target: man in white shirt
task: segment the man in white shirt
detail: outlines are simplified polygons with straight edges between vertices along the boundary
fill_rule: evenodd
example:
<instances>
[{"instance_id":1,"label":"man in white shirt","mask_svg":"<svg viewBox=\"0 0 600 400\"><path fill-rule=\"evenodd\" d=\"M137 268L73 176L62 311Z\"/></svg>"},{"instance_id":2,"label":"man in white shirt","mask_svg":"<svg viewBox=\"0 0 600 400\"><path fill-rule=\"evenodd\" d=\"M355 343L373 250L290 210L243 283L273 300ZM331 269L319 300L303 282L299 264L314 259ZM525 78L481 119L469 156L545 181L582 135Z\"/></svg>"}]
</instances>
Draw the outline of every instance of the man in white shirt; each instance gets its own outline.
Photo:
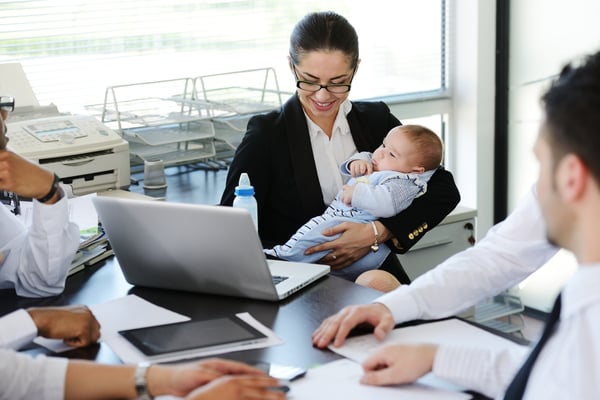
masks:
<instances>
[{"instance_id":1,"label":"man in white shirt","mask_svg":"<svg viewBox=\"0 0 600 400\"><path fill-rule=\"evenodd\" d=\"M600 367L600 249L597 243L600 227L597 223L600 212L600 114L600 52L587 58L585 64L577 68L567 67L543 98L545 116L534 150L540 162L540 177L537 185L538 207L533 194L506 220L491 230L487 237L472 249L451 258L410 285L385 295L372 305L346 308L323 322L313 335L313 344L324 348L333 338L335 347L342 344L350 329L363 321L375 325L375 336L382 338L393 328L394 323L414 318L430 318L452 314L479 299L482 293L488 296L521 280L553 253L553 247L544 243L541 232L545 231L549 241L572 251L581 266L562 292L562 307L557 329L549 333L536 359L531 357L525 365L532 365L531 372L525 378L524 390L520 393L514 391L515 385L509 384L523 360L523 354L494 353L484 349L429 345L385 347L365 361L363 383L377 385L411 382L430 371L439 376L493 397L502 397L507 388L506 398L546 399L557 398L600 399L597 371ZM510 233L524 237L530 249L503 236ZM540 211L546 223L540 223ZM492 255L494 261L485 260Z\"/></svg>"},{"instance_id":2,"label":"man in white shirt","mask_svg":"<svg viewBox=\"0 0 600 400\"><path fill-rule=\"evenodd\" d=\"M42 355L35 358L14 351L38 336L63 340L67 344L77 347L83 347L96 342L100 335L100 325L86 306L20 309L0 318L0 399L24 399L145 398L161 395L186 396L190 399L256 398L278 400L285 398L285 393L271 389L280 383L257 369L241 363L225 360L213 359L192 363L168 366L128 365L109 365L57 357L46 357Z\"/></svg>"},{"instance_id":3,"label":"man in white shirt","mask_svg":"<svg viewBox=\"0 0 600 400\"><path fill-rule=\"evenodd\" d=\"M62 293L68 271L79 244L79 230L76 224L70 222L67 199L59 185L58 178L55 174L32 163L12 152L5 149L6 143L5 134L6 128L4 123L9 111L4 108L0 110L0 190L14 191L17 195L33 199L32 225L28 228L4 206L0 204L0 289L13 288L19 296L32 297L52 296Z\"/></svg>"},{"instance_id":4,"label":"man in white shirt","mask_svg":"<svg viewBox=\"0 0 600 400\"><path fill-rule=\"evenodd\" d=\"M186 396L190 399L256 398L278 400L285 398L285 392L272 389L279 386L279 382L262 371L239 362L215 359L174 366L122 365L109 365L63 358L41 356L33 358L15 351L38 336L59 339L72 346L82 347L96 342L100 336L100 325L86 306L21 309L0 317L0 399L71 399L94 398L149 398L160 395ZM79 242L78 227L68 221L67 200L54 174L5 149L6 143L4 122L8 112L2 103L0 110L0 188L34 199L32 226L28 231L5 206L0 205L0 288L14 287L19 296L45 296L63 292L67 272Z\"/></svg>"},{"instance_id":5,"label":"man in white shirt","mask_svg":"<svg viewBox=\"0 0 600 400\"><path fill-rule=\"evenodd\" d=\"M536 190L533 186L516 208L505 220L491 228L483 239L474 246L451 257L412 282L380 297L372 304L347 307L323 322L313 335L313 343L319 347L325 347L335 338L334 345L341 345L351 329L366 321L376 327L374 333L381 339L398 323L419 319L434 319L454 315L479 302L503 291L520 282L543 265L559 250L547 241L545 232L546 228L537 199Z\"/></svg>"}]
</instances>

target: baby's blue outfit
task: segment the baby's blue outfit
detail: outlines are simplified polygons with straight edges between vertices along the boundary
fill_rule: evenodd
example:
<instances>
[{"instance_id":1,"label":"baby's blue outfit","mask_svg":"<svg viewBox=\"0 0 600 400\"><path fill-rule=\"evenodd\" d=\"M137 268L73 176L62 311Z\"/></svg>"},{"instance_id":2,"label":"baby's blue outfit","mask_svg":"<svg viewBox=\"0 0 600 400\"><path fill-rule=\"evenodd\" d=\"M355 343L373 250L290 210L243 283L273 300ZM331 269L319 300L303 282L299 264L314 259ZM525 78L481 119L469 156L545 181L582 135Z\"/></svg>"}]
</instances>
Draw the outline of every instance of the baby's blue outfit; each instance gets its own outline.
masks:
<instances>
[{"instance_id":1,"label":"baby's blue outfit","mask_svg":"<svg viewBox=\"0 0 600 400\"><path fill-rule=\"evenodd\" d=\"M315 262L327 255L329 251L324 251L305 256L304 251L313 246L335 239L341 235L329 236L321 235L322 231L344 222L356 222L369 223L383 217L389 217L397 214L409 206L412 201L426 192L427 182L435 170L431 170L420 174L409 174L392 171L378 171L366 176L349 179L348 185L358 184L353 194L352 206L348 206L340 200L341 190L337 195L335 199L322 215L313 218L301 227L285 244L263 250L266 254L290 261ZM377 252L370 252L362 258L342 270L332 270L330 274L354 281L363 272L378 268L384 261L391 251L388 246L382 243ZM354 157L342 164L341 169L343 173L349 175L347 167L348 162L362 157ZM363 186L359 183L368 183Z\"/></svg>"}]
</instances>

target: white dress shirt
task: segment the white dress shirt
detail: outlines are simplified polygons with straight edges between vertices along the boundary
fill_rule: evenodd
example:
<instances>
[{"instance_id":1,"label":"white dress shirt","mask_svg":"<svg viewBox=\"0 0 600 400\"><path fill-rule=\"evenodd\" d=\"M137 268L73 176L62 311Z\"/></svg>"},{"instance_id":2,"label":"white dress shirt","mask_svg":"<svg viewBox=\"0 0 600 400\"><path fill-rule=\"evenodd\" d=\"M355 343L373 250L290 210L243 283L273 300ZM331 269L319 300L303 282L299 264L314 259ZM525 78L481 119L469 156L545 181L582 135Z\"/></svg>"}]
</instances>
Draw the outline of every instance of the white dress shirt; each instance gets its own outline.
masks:
<instances>
[{"instance_id":1,"label":"white dress shirt","mask_svg":"<svg viewBox=\"0 0 600 400\"><path fill-rule=\"evenodd\" d=\"M26 310L18 310L0 318L0 399L14 400L19 399L63 399L64 395L66 371L68 360L64 358L52 358L41 355L34 358L14 351L31 340L37 335L37 329Z\"/></svg>"},{"instance_id":2,"label":"white dress shirt","mask_svg":"<svg viewBox=\"0 0 600 400\"><path fill-rule=\"evenodd\" d=\"M349 178L340 173L339 166L352 155L357 152L346 116L351 110L352 104L347 98L340 106L334 125L331 138L326 135L317 124L312 121L305 112L311 143L312 149L320 185L322 191L324 203L329 204L333 201L341 188Z\"/></svg>"},{"instance_id":3,"label":"white dress shirt","mask_svg":"<svg viewBox=\"0 0 600 400\"><path fill-rule=\"evenodd\" d=\"M56 295L62 293L69 268L79 245L79 230L76 224L69 222L68 200L65 195L56 204L48 205L33 200L32 225L28 228L5 207L0 207L0 289L14 288L18 296L33 297L43 297Z\"/></svg>"},{"instance_id":4,"label":"white dress shirt","mask_svg":"<svg viewBox=\"0 0 600 400\"><path fill-rule=\"evenodd\" d=\"M567 284L562 292L562 307L557 329L542 349L531 371L524 395L524 400L551 399L572 399L585 400L600 399L600 264L581 266ZM440 346L434 364L433 373L440 377L478 391L490 397L503 398L503 393L525 359L526 353L509 353L495 354L487 349L468 349L456 347Z\"/></svg>"},{"instance_id":5,"label":"white dress shirt","mask_svg":"<svg viewBox=\"0 0 600 400\"><path fill-rule=\"evenodd\" d=\"M546 238L546 227L537 200L534 185L515 210L502 222L491 228L485 237L474 246L453 256L416 279L409 285L405 285L374 300L387 306L391 311L397 323L418 319L432 319L455 315L482 300L493 296L517 284L546 263L560 249L549 244Z\"/></svg>"}]
</instances>

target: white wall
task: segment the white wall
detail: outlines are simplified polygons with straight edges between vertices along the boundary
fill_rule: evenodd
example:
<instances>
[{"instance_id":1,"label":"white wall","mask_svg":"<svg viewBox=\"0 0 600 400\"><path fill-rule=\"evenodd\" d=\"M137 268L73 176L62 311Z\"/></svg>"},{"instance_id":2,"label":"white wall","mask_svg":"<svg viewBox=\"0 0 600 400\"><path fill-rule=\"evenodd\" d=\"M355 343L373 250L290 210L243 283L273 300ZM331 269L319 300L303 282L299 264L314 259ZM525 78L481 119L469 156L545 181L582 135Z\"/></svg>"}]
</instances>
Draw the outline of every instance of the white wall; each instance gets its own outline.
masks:
<instances>
[{"instance_id":1,"label":"white wall","mask_svg":"<svg viewBox=\"0 0 600 400\"><path fill-rule=\"evenodd\" d=\"M536 179L538 171L537 163L532 153L532 147L537 134L540 118L539 97L547 88L552 79L560 70L564 64L579 56L600 50L600 24L597 19L600 14L600 0L529 0L525 1L513 0L511 3L510 18L509 103L509 186L508 201L509 209L513 209L519 199Z\"/></svg>"},{"instance_id":2,"label":"white wall","mask_svg":"<svg viewBox=\"0 0 600 400\"><path fill-rule=\"evenodd\" d=\"M453 173L461 195L461 205L477 209L477 237L482 238L493 223L494 131L495 71L495 1L463 0L455 0L450 2L451 23L450 28L450 57L449 86L451 93L451 100L437 100L406 104L392 104L391 109L396 115L413 118L434 114L441 108L446 109L449 115L448 122L449 134L445 139L447 154L445 161L446 168Z\"/></svg>"},{"instance_id":3,"label":"white wall","mask_svg":"<svg viewBox=\"0 0 600 400\"><path fill-rule=\"evenodd\" d=\"M513 209L527 189L536 181L538 172L538 164L532 152L532 147L538 132L541 116L539 98L548 87L552 80L566 63L577 57L600 50L600 25L597 20L600 13L600 1L594 0L512 0L510 14L509 107L509 169L508 202L509 210ZM512 289L511 293L519 296L524 305L543 311L549 312L555 297L576 268L576 262L570 253L563 250L533 275Z\"/></svg>"},{"instance_id":4,"label":"white wall","mask_svg":"<svg viewBox=\"0 0 600 400\"><path fill-rule=\"evenodd\" d=\"M454 23L452 27L452 61L453 68L450 74L453 102L452 118L449 122L454 141L450 143L451 157L452 162L449 168L454 172L462 198L461 205L478 209L477 235L480 239L493 224L494 128L495 72L495 1L456 0L451 3Z\"/></svg>"}]
</instances>

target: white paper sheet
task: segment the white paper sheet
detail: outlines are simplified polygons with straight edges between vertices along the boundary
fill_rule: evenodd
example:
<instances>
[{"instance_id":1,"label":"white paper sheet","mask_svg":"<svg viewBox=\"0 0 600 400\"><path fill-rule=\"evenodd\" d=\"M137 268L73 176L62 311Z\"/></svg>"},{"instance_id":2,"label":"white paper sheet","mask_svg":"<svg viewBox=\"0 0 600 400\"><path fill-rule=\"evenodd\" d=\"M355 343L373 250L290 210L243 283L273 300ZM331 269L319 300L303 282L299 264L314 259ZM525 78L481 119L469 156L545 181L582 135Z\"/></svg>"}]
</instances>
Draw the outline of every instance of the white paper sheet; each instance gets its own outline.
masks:
<instances>
[{"instance_id":1,"label":"white paper sheet","mask_svg":"<svg viewBox=\"0 0 600 400\"><path fill-rule=\"evenodd\" d=\"M107 302L88 306L101 325L101 337L100 339L108 343L108 339L116 335L119 336L117 331L122 330L186 321L191 319L187 316L179 314L149 302L135 295L127 295L127 296L113 300ZM55 340L43 338L37 338L33 341L55 352L62 352L73 348L66 345L60 340Z\"/></svg>"},{"instance_id":2,"label":"white paper sheet","mask_svg":"<svg viewBox=\"0 0 600 400\"><path fill-rule=\"evenodd\" d=\"M371 334L348 338L340 348L329 346L332 351L360 363L370 354L382 346L396 343L400 344L425 343L462 345L476 347L495 348L499 350L510 348L525 348L516 343L484 330L466 322L454 318L446 320L428 323L407 327L397 328L390 332L383 341L379 341Z\"/></svg>"},{"instance_id":3,"label":"white paper sheet","mask_svg":"<svg viewBox=\"0 0 600 400\"><path fill-rule=\"evenodd\" d=\"M346 359L341 359L309 370L304 378L291 382L288 399L295 400L331 399L358 400L370 399L385 400L400 400L404 399L419 400L430 400L435 399L448 400L471 399L470 395L456 391L444 390L421 382L409 385L400 385L380 387L360 384L359 380L363 373L361 366L356 362Z\"/></svg>"},{"instance_id":4,"label":"white paper sheet","mask_svg":"<svg viewBox=\"0 0 600 400\"><path fill-rule=\"evenodd\" d=\"M397 328L388 334L384 340L380 341L372 334L348 338L340 348L329 346L331 350L360 364L371 354L383 346L394 344L412 344L425 343L442 344L463 345L471 347L482 347L500 350L510 348L520 348L525 349L526 347L479 328L473 325L458 319L448 319L414 326ZM430 373L421 378L417 383L446 390L459 391L467 389L443 380Z\"/></svg>"},{"instance_id":5,"label":"white paper sheet","mask_svg":"<svg viewBox=\"0 0 600 400\"><path fill-rule=\"evenodd\" d=\"M96 195L96 193L91 193L86 195L74 197L69 199L69 219L79 226L80 231L84 231L91 228L96 228L98 225L98 216L92 200Z\"/></svg>"}]
</instances>

